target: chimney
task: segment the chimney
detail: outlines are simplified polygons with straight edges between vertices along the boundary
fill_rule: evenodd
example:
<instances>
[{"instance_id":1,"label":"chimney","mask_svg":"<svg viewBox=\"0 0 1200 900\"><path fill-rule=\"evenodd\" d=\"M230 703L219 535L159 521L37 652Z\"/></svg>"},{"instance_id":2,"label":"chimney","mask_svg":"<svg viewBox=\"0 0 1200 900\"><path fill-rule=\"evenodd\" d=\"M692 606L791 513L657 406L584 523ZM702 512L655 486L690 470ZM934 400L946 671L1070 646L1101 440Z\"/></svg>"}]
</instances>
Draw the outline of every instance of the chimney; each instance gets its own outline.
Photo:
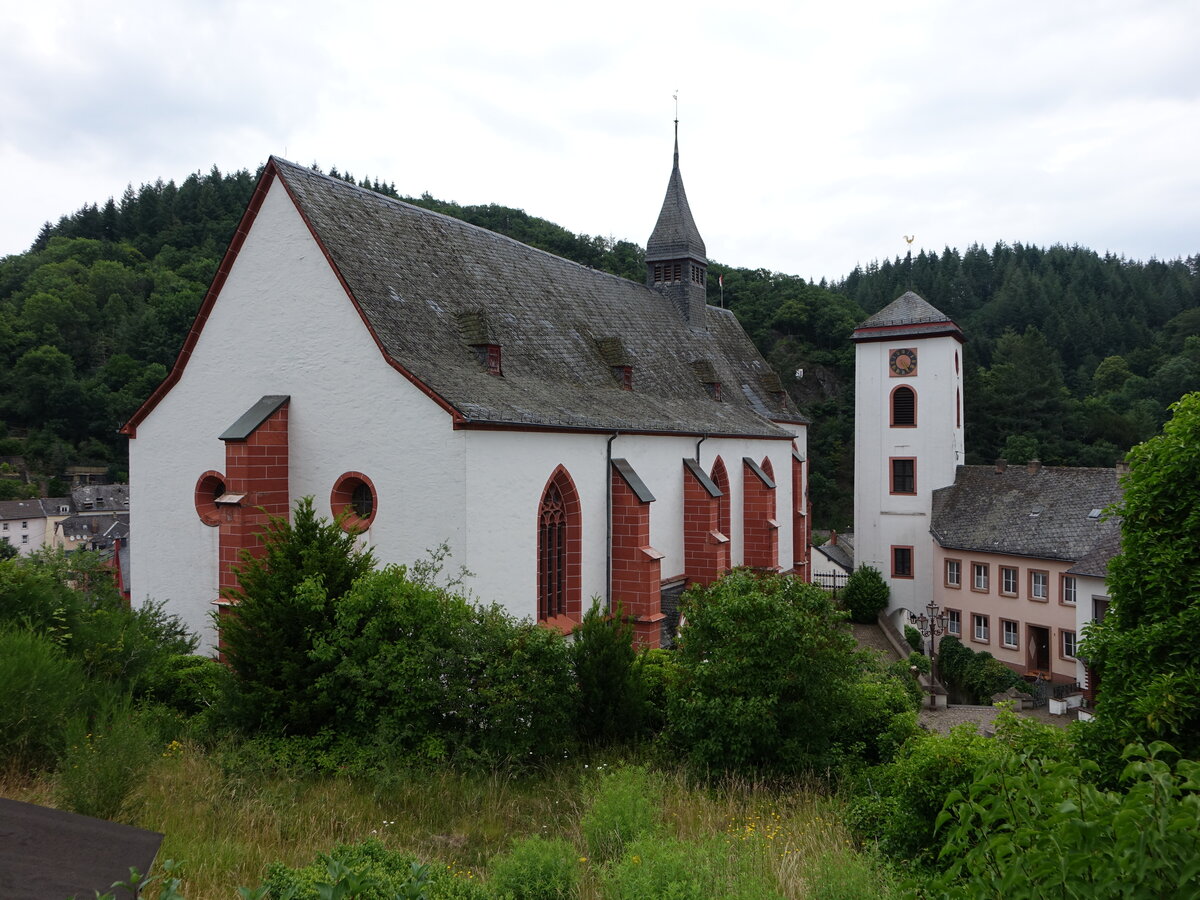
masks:
<instances>
[{"instance_id":1,"label":"chimney","mask_svg":"<svg viewBox=\"0 0 1200 900\"><path fill-rule=\"evenodd\" d=\"M1039 473L1042 467L1041 461L1036 459L1030 459L1027 464L1027 470L1030 475L1035 475Z\"/></svg>"},{"instance_id":2,"label":"chimney","mask_svg":"<svg viewBox=\"0 0 1200 900\"><path fill-rule=\"evenodd\" d=\"M831 530L830 534L829 543L832 546L837 546L838 535L836 530Z\"/></svg>"},{"instance_id":3,"label":"chimney","mask_svg":"<svg viewBox=\"0 0 1200 900\"><path fill-rule=\"evenodd\" d=\"M1130 464L1124 459L1116 461L1115 469L1118 476L1128 475L1130 471Z\"/></svg>"},{"instance_id":4,"label":"chimney","mask_svg":"<svg viewBox=\"0 0 1200 900\"><path fill-rule=\"evenodd\" d=\"M1004 474L1007 466L1007 460L1003 458L997 458L995 461L995 474Z\"/></svg>"}]
</instances>

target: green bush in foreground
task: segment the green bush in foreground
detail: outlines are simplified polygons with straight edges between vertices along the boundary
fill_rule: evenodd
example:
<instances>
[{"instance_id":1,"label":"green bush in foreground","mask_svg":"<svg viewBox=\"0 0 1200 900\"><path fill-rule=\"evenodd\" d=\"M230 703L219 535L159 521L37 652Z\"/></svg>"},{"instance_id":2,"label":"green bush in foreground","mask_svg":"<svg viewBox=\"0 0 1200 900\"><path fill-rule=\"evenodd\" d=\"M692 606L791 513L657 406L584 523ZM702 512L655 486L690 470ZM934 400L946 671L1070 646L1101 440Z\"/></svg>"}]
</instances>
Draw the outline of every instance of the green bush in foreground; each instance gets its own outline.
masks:
<instances>
[{"instance_id":1,"label":"green bush in foreground","mask_svg":"<svg viewBox=\"0 0 1200 900\"><path fill-rule=\"evenodd\" d=\"M493 858L490 868L489 886L491 895L499 900L567 900L578 895L578 862L576 849L567 840L543 838L537 834L516 841L508 852Z\"/></svg>"},{"instance_id":2,"label":"green bush in foreground","mask_svg":"<svg viewBox=\"0 0 1200 900\"><path fill-rule=\"evenodd\" d=\"M12 627L2 627L0 631L0 766L24 768L51 766L59 759L65 746L68 721L81 703L85 682L81 666L67 657L49 637Z\"/></svg>"},{"instance_id":3,"label":"green bush in foreground","mask_svg":"<svg viewBox=\"0 0 1200 900\"><path fill-rule=\"evenodd\" d=\"M1150 746L1132 745L1126 748L1121 790L1101 790L1089 782L1100 768L1088 760L1045 759L1031 754L1007 753L986 762L967 789L950 792L938 821L944 845L939 857L949 865L939 884L946 897L1036 900L1050 896L1085 897L1089 900L1190 900L1200 893L1200 762L1181 759L1170 765L1176 753L1161 741Z\"/></svg>"},{"instance_id":4,"label":"green bush in foreground","mask_svg":"<svg viewBox=\"0 0 1200 900\"><path fill-rule=\"evenodd\" d=\"M744 863L731 853L723 839L715 838L703 843L687 842L665 836L645 836L628 844L625 854L603 874L603 896L608 900L711 900L718 897L727 900L781 900L782 895L765 882L763 876L753 874Z\"/></svg>"},{"instance_id":5,"label":"green bush in foreground","mask_svg":"<svg viewBox=\"0 0 1200 900\"><path fill-rule=\"evenodd\" d=\"M657 830L656 811L652 798L655 794L649 775L644 768L631 766L602 774L590 808L580 821L588 856L594 863L602 863L619 857L630 842Z\"/></svg>"},{"instance_id":6,"label":"green bush in foreground","mask_svg":"<svg viewBox=\"0 0 1200 900\"><path fill-rule=\"evenodd\" d=\"M482 885L441 868L420 866L413 857L388 849L376 839L357 844L336 846L329 854L320 854L312 864L293 869L277 862L270 865L263 886L270 890L266 897L296 900L323 900L327 897L353 897L357 900L394 900L398 897L428 900L486 900L487 892Z\"/></svg>"}]
</instances>

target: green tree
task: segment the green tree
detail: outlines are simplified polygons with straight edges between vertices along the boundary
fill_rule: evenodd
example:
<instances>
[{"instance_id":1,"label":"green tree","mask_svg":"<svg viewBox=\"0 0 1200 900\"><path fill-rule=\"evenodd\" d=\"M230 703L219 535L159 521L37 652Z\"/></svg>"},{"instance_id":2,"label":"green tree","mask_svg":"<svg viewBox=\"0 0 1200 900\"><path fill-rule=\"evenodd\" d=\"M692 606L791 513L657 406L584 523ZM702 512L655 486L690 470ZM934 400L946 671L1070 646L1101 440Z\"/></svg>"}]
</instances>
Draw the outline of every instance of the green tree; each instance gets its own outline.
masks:
<instances>
[{"instance_id":1,"label":"green tree","mask_svg":"<svg viewBox=\"0 0 1200 900\"><path fill-rule=\"evenodd\" d=\"M858 704L869 691L859 687L866 673L866 660L858 654L844 616L822 589L787 576L760 576L738 569L707 588L690 590L681 609L686 622L680 633L678 671L668 688L668 740L703 768L745 770L769 768L791 771L830 764L856 749L840 743L849 735L855 744L865 743L857 709L869 709L876 733L889 728L892 716L908 710L903 688L882 703Z\"/></svg>"},{"instance_id":2,"label":"green tree","mask_svg":"<svg viewBox=\"0 0 1200 900\"><path fill-rule=\"evenodd\" d=\"M1121 553L1110 563L1108 581L1112 602L1105 621L1089 625L1081 649L1100 679L1094 750L1110 761L1128 742L1170 741L1186 758L1200 757L1200 647L1195 640L1200 628L1200 393L1192 393L1172 406L1173 415L1160 434L1129 452L1130 472L1124 481L1124 497L1113 512L1121 518Z\"/></svg>"},{"instance_id":3,"label":"green tree","mask_svg":"<svg viewBox=\"0 0 1200 900\"><path fill-rule=\"evenodd\" d=\"M890 596L890 589L878 569L868 566L859 566L850 576L840 598L842 604L849 613L853 622L864 624L874 624L879 614L887 607Z\"/></svg>"},{"instance_id":4,"label":"green tree","mask_svg":"<svg viewBox=\"0 0 1200 900\"><path fill-rule=\"evenodd\" d=\"M263 555L243 551L237 573L239 586L223 594L236 608L219 622L227 659L237 678L236 716L247 726L273 731L306 734L314 733L327 723L330 711L316 701L316 683L331 667L332 663L312 657L314 642L334 624L336 602L349 591L355 580L373 569L375 561L372 551L358 548L355 532L343 530L340 522L317 517L310 496L297 502L291 521L273 516L261 536Z\"/></svg>"}]
</instances>

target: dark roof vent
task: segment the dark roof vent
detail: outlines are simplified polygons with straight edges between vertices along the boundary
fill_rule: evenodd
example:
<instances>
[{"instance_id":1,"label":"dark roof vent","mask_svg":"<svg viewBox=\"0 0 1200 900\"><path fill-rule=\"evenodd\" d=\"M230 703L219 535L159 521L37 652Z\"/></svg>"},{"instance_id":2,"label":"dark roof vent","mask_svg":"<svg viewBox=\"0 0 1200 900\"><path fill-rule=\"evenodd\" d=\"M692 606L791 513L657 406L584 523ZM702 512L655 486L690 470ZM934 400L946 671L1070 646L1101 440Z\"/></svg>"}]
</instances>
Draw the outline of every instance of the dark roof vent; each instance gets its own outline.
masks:
<instances>
[{"instance_id":1,"label":"dark roof vent","mask_svg":"<svg viewBox=\"0 0 1200 900\"><path fill-rule=\"evenodd\" d=\"M772 394L782 393L784 389L779 376L775 371L759 374L759 381L764 390Z\"/></svg>"},{"instance_id":2,"label":"dark roof vent","mask_svg":"<svg viewBox=\"0 0 1200 900\"><path fill-rule=\"evenodd\" d=\"M707 359L699 359L691 362L690 364L699 382L706 385L713 384L719 384L720 380L711 361Z\"/></svg>"},{"instance_id":3,"label":"dark roof vent","mask_svg":"<svg viewBox=\"0 0 1200 900\"><path fill-rule=\"evenodd\" d=\"M596 345L599 352L605 363L611 367L628 366L632 364L631 356L620 337L605 337L597 340Z\"/></svg>"}]
</instances>

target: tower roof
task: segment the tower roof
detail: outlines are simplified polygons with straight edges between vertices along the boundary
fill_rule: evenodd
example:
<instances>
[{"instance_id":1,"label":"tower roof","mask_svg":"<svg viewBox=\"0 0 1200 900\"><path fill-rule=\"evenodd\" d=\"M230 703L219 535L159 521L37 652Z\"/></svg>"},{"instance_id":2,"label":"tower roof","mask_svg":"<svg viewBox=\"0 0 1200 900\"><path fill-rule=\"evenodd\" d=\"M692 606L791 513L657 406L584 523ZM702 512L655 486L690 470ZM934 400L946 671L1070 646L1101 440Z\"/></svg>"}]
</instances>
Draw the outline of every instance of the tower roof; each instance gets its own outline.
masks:
<instances>
[{"instance_id":1,"label":"tower roof","mask_svg":"<svg viewBox=\"0 0 1200 900\"><path fill-rule=\"evenodd\" d=\"M961 329L947 316L914 292L908 291L888 305L868 318L853 331L852 340L857 342L890 339L903 336L928 336L951 335L963 341Z\"/></svg>"},{"instance_id":2,"label":"tower roof","mask_svg":"<svg viewBox=\"0 0 1200 900\"><path fill-rule=\"evenodd\" d=\"M695 223L688 203L679 166L677 122L673 166L663 204L657 221L646 247L646 261L673 260L687 258L706 261L706 248Z\"/></svg>"}]
</instances>

